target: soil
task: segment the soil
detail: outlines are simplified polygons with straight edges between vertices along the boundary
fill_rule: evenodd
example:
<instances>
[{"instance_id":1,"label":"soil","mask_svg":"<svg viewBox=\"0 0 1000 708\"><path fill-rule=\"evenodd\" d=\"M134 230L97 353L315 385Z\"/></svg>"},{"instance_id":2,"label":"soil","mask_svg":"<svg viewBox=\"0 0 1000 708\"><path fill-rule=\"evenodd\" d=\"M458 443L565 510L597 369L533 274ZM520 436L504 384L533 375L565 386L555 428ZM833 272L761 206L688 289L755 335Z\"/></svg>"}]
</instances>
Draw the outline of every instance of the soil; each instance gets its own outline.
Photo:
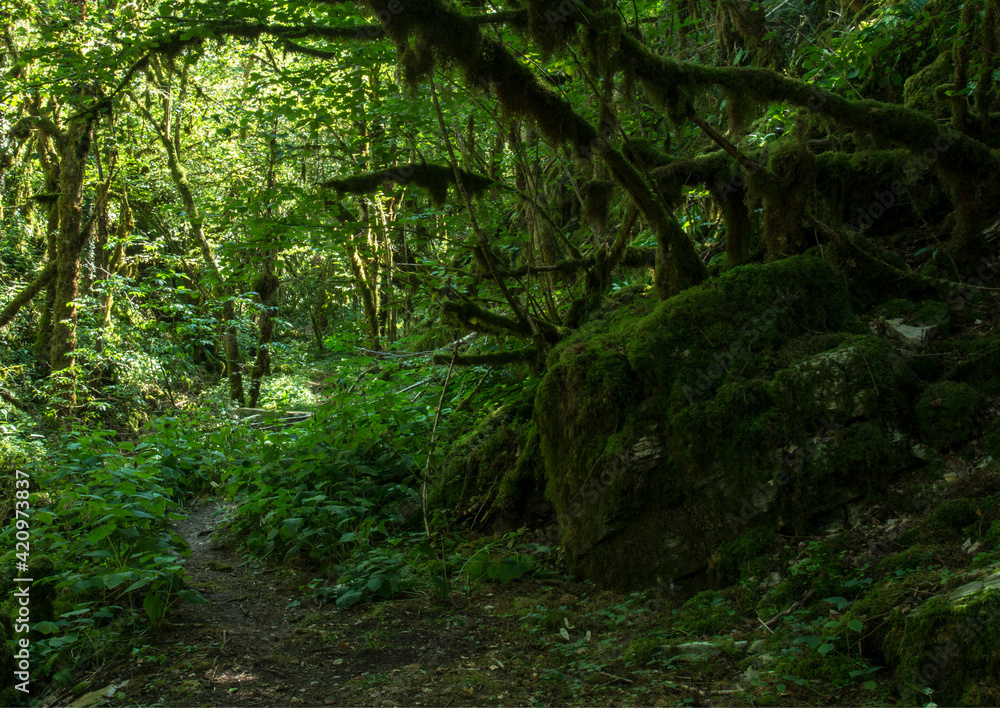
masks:
<instances>
[{"instance_id":1,"label":"soil","mask_svg":"<svg viewBox=\"0 0 1000 708\"><path fill-rule=\"evenodd\" d=\"M391 706L532 705L711 705L740 704L743 692L731 689L735 663L724 657L692 674L626 668L618 661L624 648L656 613L636 604L637 598L595 591L591 586L557 579L485 585L471 595L453 593L447 598L420 596L340 610L310 598L304 586L313 578L300 569L268 567L245 559L233 548L212 540L226 510L221 501L214 500L195 509L175 527L193 551L186 563L188 586L199 590L207 603L177 605L165 623L132 641L132 648L82 677L75 691L52 697L48 705L224 706L339 705ZM719 679L705 682L707 669Z\"/></svg>"}]
</instances>

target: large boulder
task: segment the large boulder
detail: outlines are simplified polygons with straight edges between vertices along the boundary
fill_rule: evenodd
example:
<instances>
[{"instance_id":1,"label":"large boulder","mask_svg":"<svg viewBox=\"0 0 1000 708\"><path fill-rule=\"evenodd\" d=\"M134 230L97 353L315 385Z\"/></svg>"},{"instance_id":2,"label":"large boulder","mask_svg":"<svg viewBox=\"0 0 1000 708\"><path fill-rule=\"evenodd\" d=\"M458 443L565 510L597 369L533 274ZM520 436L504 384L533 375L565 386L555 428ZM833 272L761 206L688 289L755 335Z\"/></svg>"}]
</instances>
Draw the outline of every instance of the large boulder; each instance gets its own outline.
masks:
<instances>
[{"instance_id":1,"label":"large boulder","mask_svg":"<svg viewBox=\"0 0 1000 708\"><path fill-rule=\"evenodd\" d=\"M852 313L842 280L825 260L797 256L767 265L744 266L659 304L638 296L608 316L590 321L553 351L536 399L535 416L547 478L547 492L559 519L561 543L572 571L599 582L629 589L703 577L717 548L744 533L751 522L800 532L848 520L856 501L879 488L910 461L906 431L897 422L909 401L912 375L904 360L878 338L866 334Z\"/></svg>"}]
</instances>

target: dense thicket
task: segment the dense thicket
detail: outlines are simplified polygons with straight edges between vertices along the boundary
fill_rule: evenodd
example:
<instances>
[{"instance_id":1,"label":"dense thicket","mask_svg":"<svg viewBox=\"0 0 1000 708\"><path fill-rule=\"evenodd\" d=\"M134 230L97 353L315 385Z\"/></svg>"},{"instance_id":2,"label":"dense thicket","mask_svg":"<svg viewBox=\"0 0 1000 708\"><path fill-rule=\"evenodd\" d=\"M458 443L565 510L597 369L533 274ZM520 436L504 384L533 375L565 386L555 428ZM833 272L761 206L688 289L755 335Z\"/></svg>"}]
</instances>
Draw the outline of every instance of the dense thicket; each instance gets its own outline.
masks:
<instances>
[{"instance_id":1,"label":"dense thicket","mask_svg":"<svg viewBox=\"0 0 1000 708\"><path fill-rule=\"evenodd\" d=\"M13 6L4 38L3 212L8 280L3 325L14 323L72 411L81 385L96 390L115 380L109 347L121 314L114 292L137 287L136 306L156 308L177 326L169 339L193 366L226 372L233 400L244 402L244 373L256 392L268 366L272 317L306 316L319 337L331 307L340 302L363 315L369 348L377 349L430 316L441 328L487 332L501 348L526 339L541 355L613 287L651 275L662 297L705 279L708 270L782 257L826 244L916 287L933 288L883 251L910 255L929 244L946 249L952 280L988 250L983 231L996 190L995 3L908 2L889 4L648 2L512 2L487 9L437 0L420 4L394 1L358 3L116 5L90 2ZM910 226L926 228L903 246L877 238ZM191 332L216 319L217 336Z\"/></svg>"},{"instance_id":2,"label":"dense thicket","mask_svg":"<svg viewBox=\"0 0 1000 708\"><path fill-rule=\"evenodd\" d=\"M853 316L901 299L946 301L994 290L1000 166L1000 97L996 83L999 0L810 1L690 0L296 0L289 2L5 0L0 38L0 392L4 417L0 464L11 469L44 456L44 484L31 487L45 544L80 566L41 567L59 600L45 610L65 634L114 601L117 612L137 597L155 623L178 596L183 541L164 528L168 510L199 492L220 488L240 503L231 528L251 553L336 566L339 582L310 588L343 606L421 585L447 594L461 562L446 553L436 504L481 527L525 515L548 481L549 500L571 509L609 445L620 455L663 453L638 432L666 397L679 421L668 447L677 456L702 454L683 469L698 487L703 458L718 455L734 470L762 471L757 461L734 457L746 434L780 450L786 430L770 419L799 360L862 335ZM738 386L719 373L701 391L726 402L699 419L681 392L724 337L741 344L746 325L788 288L749 282L761 273L793 273L803 293L823 281L837 317L803 300L769 341L775 351L740 350ZM954 367L933 381L984 367L996 351L976 340L964 354L933 352ZM980 400L952 380L912 425ZM289 420L240 423L235 418L298 407L306 397L317 414L294 432L280 430ZM72 676L74 668L56 637L41 638L48 675ZM524 574L534 561L516 554L482 573ZM851 433L889 436L896 409ZM697 539L712 553L733 543L721 521L719 535ZM874 378L868 349L857 344L864 387ZM474 452L460 460L443 458L454 439ZM816 432L810 418L787 428L804 439ZM753 414L745 431L729 413L742 405ZM664 381L636 384L648 371L646 357ZM705 432L714 424L728 439L720 445ZM568 411L589 426L565 427ZM684 307L705 301L709 314Z\"/></svg>"}]
</instances>

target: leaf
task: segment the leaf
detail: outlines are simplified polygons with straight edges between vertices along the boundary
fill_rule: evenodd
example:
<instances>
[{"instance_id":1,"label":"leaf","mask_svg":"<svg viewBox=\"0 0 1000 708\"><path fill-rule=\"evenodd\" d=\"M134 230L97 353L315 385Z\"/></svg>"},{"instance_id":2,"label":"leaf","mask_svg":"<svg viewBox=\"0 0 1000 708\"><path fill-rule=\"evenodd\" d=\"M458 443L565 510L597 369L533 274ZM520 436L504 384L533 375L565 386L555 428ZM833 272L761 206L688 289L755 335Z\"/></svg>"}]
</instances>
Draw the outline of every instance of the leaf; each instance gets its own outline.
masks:
<instances>
[{"instance_id":1,"label":"leaf","mask_svg":"<svg viewBox=\"0 0 1000 708\"><path fill-rule=\"evenodd\" d=\"M363 592L359 590L353 590L345 593L338 598L335 605L339 608L345 608L356 604L363 599Z\"/></svg>"},{"instance_id":2,"label":"leaf","mask_svg":"<svg viewBox=\"0 0 1000 708\"><path fill-rule=\"evenodd\" d=\"M126 589L126 592L131 592L144 586L152 582L152 577L147 576L136 581Z\"/></svg>"},{"instance_id":3,"label":"leaf","mask_svg":"<svg viewBox=\"0 0 1000 708\"><path fill-rule=\"evenodd\" d=\"M566 641L570 641L570 636L568 631L565 627L561 627L559 631L560 636Z\"/></svg>"},{"instance_id":4,"label":"leaf","mask_svg":"<svg viewBox=\"0 0 1000 708\"><path fill-rule=\"evenodd\" d=\"M821 655L825 655L829 653L835 649L835 646L831 643L825 643L820 646L817 650Z\"/></svg>"},{"instance_id":5,"label":"leaf","mask_svg":"<svg viewBox=\"0 0 1000 708\"><path fill-rule=\"evenodd\" d=\"M159 593L150 592L146 596L143 602L143 608L153 624L158 623L163 617L165 613L165 605Z\"/></svg>"},{"instance_id":6,"label":"leaf","mask_svg":"<svg viewBox=\"0 0 1000 708\"><path fill-rule=\"evenodd\" d=\"M90 545L95 545L115 531L116 527L114 524L106 524L91 531L87 536L87 540Z\"/></svg>"},{"instance_id":7,"label":"leaf","mask_svg":"<svg viewBox=\"0 0 1000 708\"><path fill-rule=\"evenodd\" d=\"M191 588L186 588L178 591L177 596L182 601L193 604L205 604L209 601L202 596L199 592Z\"/></svg>"},{"instance_id":8,"label":"leaf","mask_svg":"<svg viewBox=\"0 0 1000 708\"><path fill-rule=\"evenodd\" d=\"M848 621L848 627L852 630L856 632L861 632L863 628L863 624L860 620L855 619Z\"/></svg>"},{"instance_id":9,"label":"leaf","mask_svg":"<svg viewBox=\"0 0 1000 708\"><path fill-rule=\"evenodd\" d=\"M44 634L53 634L61 630L57 625L50 621L42 621L37 623L34 627L35 630Z\"/></svg>"},{"instance_id":10,"label":"leaf","mask_svg":"<svg viewBox=\"0 0 1000 708\"><path fill-rule=\"evenodd\" d=\"M836 605L838 611L842 611L843 609L851 604L851 602L842 597L836 596L823 599L822 602L827 602Z\"/></svg>"},{"instance_id":11,"label":"leaf","mask_svg":"<svg viewBox=\"0 0 1000 708\"><path fill-rule=\"evenodd\" d=\"M531 571L534 566L534 559L529 556L523 556L519 558L506 558L501 561L499 569L499 576L498 578L501 583L506 583L523 576L527 573Z\"/></svg>"},{"instance_id":12,"label":"leaf","mask_svg":"<svg viewBox=\"0 0 1000 708\"><path fill-rule=\"evenodd\" d=\"M103 580L105 587L111 589L131 579L134 574L125 572L127 573L113 573L104 576Z\"/></svg>"}]
</instances>

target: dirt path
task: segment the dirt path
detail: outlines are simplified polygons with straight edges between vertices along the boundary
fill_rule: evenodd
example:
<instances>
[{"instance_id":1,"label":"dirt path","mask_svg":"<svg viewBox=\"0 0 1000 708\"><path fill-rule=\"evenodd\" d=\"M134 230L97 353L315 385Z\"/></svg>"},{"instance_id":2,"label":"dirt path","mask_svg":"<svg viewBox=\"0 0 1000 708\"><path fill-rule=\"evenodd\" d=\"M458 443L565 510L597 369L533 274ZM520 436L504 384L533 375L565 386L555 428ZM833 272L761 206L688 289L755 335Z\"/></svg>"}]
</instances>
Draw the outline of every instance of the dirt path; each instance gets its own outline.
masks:
<instances>
[{"instance_id":1,"label":"dirt path","mask_svg":"<svg viewBox=\"0 0 1000 708\"><path fill-rule=\"evenodd\" d=\"M597 643L571 647L560 636L561 618L583 601L583 586L556 581L544 584L531 581L491 586L469 598L455 593L447 600L420 597L340 611L330 605L321 607L300 589L311 578L294 570L269 568L247 562L231 548L216 546L212 534L220 522L221 502L215 501L195 509L176 528L193 550L186 564L188 586L198 589L209 603L176 606L167 623L145 636L131 638L135 656L100 668L90 677L90 687L126 684L100 705L178 706L395 705L543 705L635 703L677 705L678 699L697 697L694 704L710 705L702 692L673 678L668 682L653 676L617 675L604 664L573 660L599 648ZM548 606L561 608L560 614L538 612ZM524 617L533 617L542 624L525 624Z\"/></svg>"}]
</instances>

